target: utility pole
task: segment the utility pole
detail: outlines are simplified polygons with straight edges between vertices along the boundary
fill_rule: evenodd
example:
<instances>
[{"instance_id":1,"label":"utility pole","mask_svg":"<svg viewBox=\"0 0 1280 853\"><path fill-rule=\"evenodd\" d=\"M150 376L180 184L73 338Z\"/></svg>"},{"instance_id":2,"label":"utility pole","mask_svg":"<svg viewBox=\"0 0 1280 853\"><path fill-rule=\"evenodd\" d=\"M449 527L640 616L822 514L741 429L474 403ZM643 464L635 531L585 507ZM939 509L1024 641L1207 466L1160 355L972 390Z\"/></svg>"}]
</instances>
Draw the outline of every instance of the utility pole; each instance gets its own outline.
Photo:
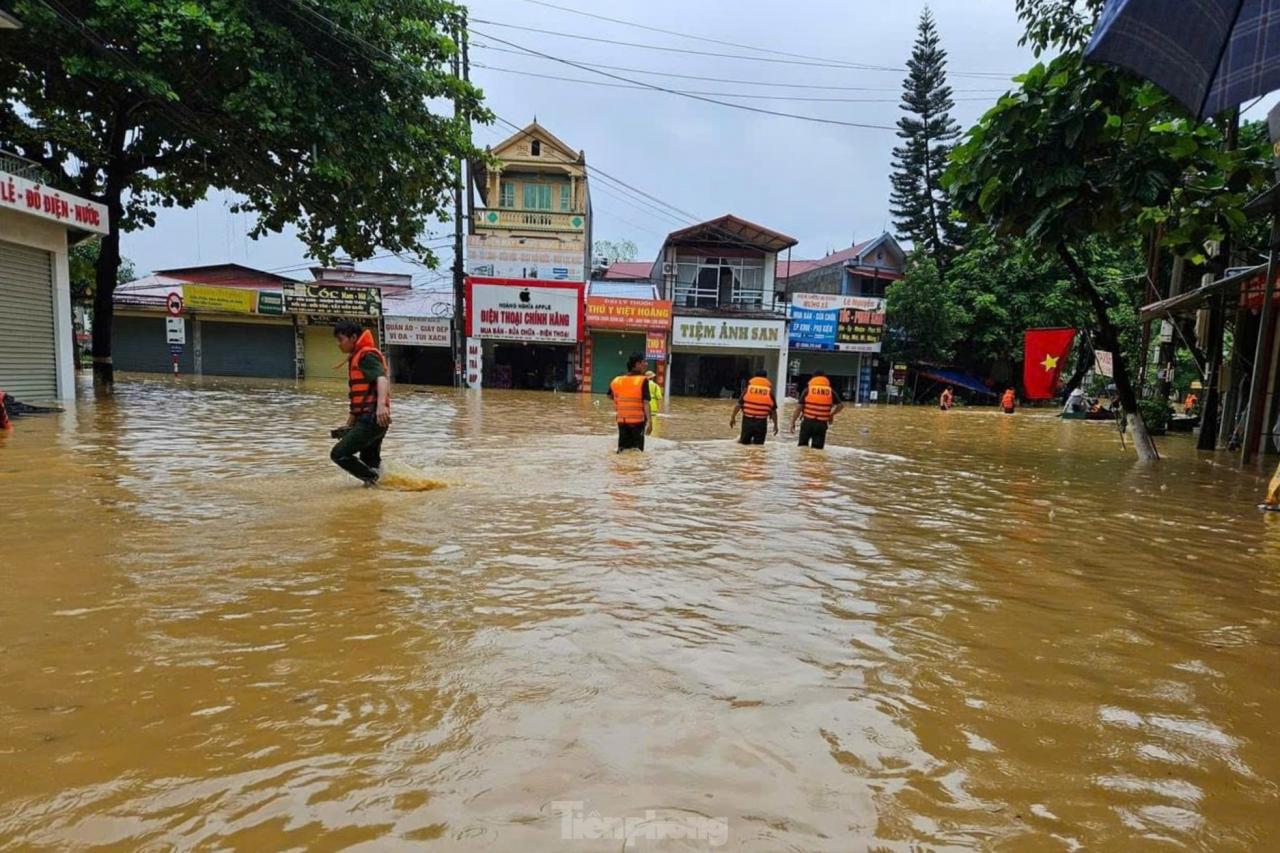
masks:
<instances>
[{"instance_id":1,"label":"utility pole","mask_svg":"<svg viewBox=\"0 0 1280 853\"><path fill-rule=\"evenodd\" d=\"M466 162L464 157L459 157L455 179L453 284L454 290L454 337L453 345L455 385L464 385L465 367L465 327L464 295L465 285L464 262L464 209L463 198ZM466 30L465 11L454 21L454 39L459 48L453 59L453 73L460 84L465 80ZM470 125L461 104L460 92L454 99L454 121L466 125L466 139L470 142Z\"/></svg>"}]
</instances>

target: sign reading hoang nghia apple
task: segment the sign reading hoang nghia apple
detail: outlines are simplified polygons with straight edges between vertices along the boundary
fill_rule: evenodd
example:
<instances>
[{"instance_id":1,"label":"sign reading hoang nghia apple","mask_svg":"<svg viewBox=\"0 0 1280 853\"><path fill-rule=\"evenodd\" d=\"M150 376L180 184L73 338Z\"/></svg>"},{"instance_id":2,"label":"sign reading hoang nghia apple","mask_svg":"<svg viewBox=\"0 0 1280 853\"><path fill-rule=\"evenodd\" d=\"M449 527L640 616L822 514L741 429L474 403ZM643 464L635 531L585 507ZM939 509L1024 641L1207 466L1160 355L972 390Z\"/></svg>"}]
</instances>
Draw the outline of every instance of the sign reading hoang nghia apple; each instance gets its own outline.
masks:
<instances>
[{"instance_id":1,"label":"sign reading hoang nghia apple","mask_svg":"<svg viewBox=\"0 0 1280 853\"><path fill-rule=\"evenodd\" d=\"M466 288L466 318L467 336L482 339L558 344L572 344L582 340L583 320L583 284L574 282L544 282L525 280L468 277Z\"/></svg>"}]
</instances>

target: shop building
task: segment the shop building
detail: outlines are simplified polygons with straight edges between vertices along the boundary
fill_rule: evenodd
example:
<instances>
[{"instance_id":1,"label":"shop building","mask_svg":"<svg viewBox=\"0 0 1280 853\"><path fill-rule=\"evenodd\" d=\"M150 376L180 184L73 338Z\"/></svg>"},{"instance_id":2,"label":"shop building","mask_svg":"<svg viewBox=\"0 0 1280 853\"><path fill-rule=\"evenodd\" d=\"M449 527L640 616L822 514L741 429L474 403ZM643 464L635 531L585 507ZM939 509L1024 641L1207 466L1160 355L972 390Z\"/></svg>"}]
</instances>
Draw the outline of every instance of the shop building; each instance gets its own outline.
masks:
<instances>
[{"instance_id":1,"label":"shop building","mask_svg":"<svg viewBox=\"0 0 1280 853\"><path fill-rule=\"evenodd\" d=\"M72 399L74 395L74 339L68 267L68 245L107 233L109 216L104 205L55 190L42 182L38 168L22 159L0 154L0 388L29 403Z\"/></svg>"},{"instance_id":2,"label":"shop building","mask_svg":"<svg viewBox=\"0 0 1280 853\"><path fill-rule=\"evenodd\" d=\"M475 177L483 207L472 212L464 267L467 272L465 379L470 387L575 390L587 388L583 380L583 310L591 243L591 206L585 154L571 148L535 121L488 151L490 158Z\"/></svg>"},{"instance_id":3,"label":"shop building","mask_svg":"<svg viewBox=\"0 0 1280 853\"><path fill-rule=\"evenodd\" d=\"M379 341L384 340L380 324L383 314L382 301L392 296L409 294L412 289L412 275L358 270L350 260L340 259L331 267L313 267L310 271L313 277L311 282L289 284L285 290L286 311L296 316L300 346L299 378L347 381L346 365L336 353L333 330L339 320L352 320L372 330Z\"/></svg>"},{"instance_id":4,"label":"shop building","mask_svg":"<svg viewBox=\"0 0 1280 853\"><path fill-rule=\"evenodd\" d=\"M796 244L796 239L729 214L668 235L655 266L663 295L672 301L671 357L666 379L667 393L676 396L735 397L755 371L765 370L778 388L788 371L788 340L786 332L786 307L776 286L778 254Z\"/></svg>"},{"instance_id":5,"label":"shop building","mask_svg":"<svg viewBox=\"0 0 1280 853\"><path fill-rule=\"evenodd\" d=\"M658 285L648 281L616 281L599 280L589 282L585 308L586 335L583 354L583 389L598 394L607 393L612 379L626 372L626 363L631 354L644 354L657 374L656 381L664 386L668 356L668 341L672 320L672 302L658 298Z\"/></svg>"},{"instance_id":6,"label":"shop building","mask_svg":"<svg viewBox=\"0 0 1280 853\"><path fill-rule=\"evenodd\" d=\"M904 276L905 251L888 232L818 260L779 261L780 288L786 293L789 313L790 386L802 386L815 371L823 369L844 399L861 403L883 398L888 379L888 367L880 357L886 325L884 298L888 285Z\"/></svg>"},{"instance_id":7,"label":"shop building","mask_svg":"<svg viewBox=\"0 0 1280 853\"><path fill-rule=\"evenodd\" d=\"M293 379L296 374L295 323L284 311L280 277L236 265L159 273L119 286L114 294L113 339L113 363L120 371ZM194 283L193 277L216 283Z\"/></svg>"},{"instance_id":8,"label":"shop building","mask_svg":"<svg viewBox=\"0 0 1280 853\"><path fill-rule=\"evenodd\" d=\"M582 384L580 354L583 338L584 284L579 282L555 282L467 277L465 289L466 374L468 386L473 387L536 390L578 390Z\"/></svg>"},{"instance_id":9,"label":"shop building","mask_svg":"<svg viewBox=\"0 0 1280 853\"><path fill-rule=\"evenodd\" d=\"M452 349L452 293L447 290L424 289L385 295L383 301L383 340L394 384L454 385L455 368Z\"/></svg>"}]
</instances>

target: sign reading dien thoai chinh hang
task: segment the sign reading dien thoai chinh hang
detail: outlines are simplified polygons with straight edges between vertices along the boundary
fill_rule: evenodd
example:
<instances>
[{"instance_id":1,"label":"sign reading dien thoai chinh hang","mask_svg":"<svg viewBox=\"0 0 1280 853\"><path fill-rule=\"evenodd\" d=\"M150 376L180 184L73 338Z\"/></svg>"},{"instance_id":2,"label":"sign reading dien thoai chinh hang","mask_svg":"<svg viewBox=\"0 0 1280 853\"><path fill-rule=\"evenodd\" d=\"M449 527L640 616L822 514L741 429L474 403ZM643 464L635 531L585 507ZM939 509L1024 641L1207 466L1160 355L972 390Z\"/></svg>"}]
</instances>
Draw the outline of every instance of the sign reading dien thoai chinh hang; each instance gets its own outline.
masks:
<instances>
[{"instance_id":1,"label":"sign reading dien thoai chinh hang","mask_svg":"<svg viewBox=\"0 0 1280 853\"><path fill-rule=\"evenodd\" d=\"M676 347L683 346L778 349L785 343L785 322L781 320L770 320L676 316L673 321L672 334L672 344Z\"/></svg>"},{"instance_id":2,"label":"sign reading dien thoai chinh hang","mask_svg":"<svg viewBox=\"0 0 1280 853\"><path fill-rule=\"evenodd\" d=\"M586 302L586 325L593 328L646 330L670 328L672 320L672 304L669 300L635 299L611 297L588 296Z\"/></svg>"},{"instance_id":3,"label":"sign reading dien thoai chinh hang","mask_svg":"<svg viewBox=\"0 0 1280 853\"><path fill-rule=\"evenodd\" d=\"M470 338L556 344L573 344L582 340L583 284L574 282L546 282L523 280L468 277L466 283L466 335Z\"/></svg>"}]
</instances>

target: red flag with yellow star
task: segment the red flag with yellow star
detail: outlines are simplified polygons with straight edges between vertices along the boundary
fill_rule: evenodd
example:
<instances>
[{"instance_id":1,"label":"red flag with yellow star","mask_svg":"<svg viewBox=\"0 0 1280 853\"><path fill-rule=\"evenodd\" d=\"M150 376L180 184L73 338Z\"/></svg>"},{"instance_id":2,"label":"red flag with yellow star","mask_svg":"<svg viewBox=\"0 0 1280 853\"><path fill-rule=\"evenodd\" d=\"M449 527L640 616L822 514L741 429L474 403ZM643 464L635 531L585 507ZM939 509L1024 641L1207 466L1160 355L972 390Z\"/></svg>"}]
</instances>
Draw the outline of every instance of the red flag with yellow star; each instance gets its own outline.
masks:
<instances>
[{"instance_id":1,"label":"red flag with yellow star","mask_svg":"<svg viewBox=\"0 0 1280 853\"><path fill-rule=\"evenodd\" d=\"M1035 400L1053 399L1057 394L1060 384L1060 374L1067 366L1067 360L1077 331L1072 328L1057 328L1053 329L1030 329L1025 332L1024 361L1024 399Z\"/></svg>"}]
</instances>

